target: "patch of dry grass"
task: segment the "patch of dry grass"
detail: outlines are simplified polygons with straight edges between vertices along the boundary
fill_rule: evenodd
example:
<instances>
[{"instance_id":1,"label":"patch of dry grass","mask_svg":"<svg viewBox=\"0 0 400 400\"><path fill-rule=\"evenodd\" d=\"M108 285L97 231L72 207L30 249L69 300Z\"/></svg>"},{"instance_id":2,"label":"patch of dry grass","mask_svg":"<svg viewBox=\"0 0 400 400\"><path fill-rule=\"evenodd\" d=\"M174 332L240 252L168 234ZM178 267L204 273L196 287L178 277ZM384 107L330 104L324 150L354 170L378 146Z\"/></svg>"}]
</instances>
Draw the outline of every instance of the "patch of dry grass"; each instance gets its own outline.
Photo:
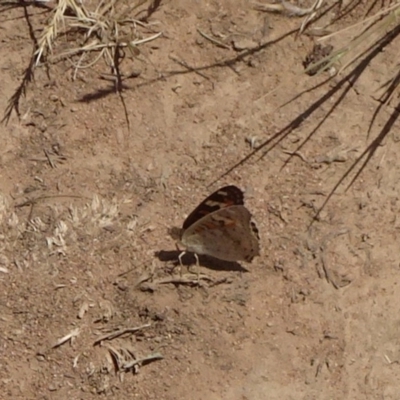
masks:
<instances>
[{"instance_id":1,"label":"patch of dry grass","mask_svg":"<svg viewBox=\"0 0 400 400\"><path fill-rule=\"evenodd\" d=\"M328 56L322 59L317 63L311 65L307 70L321 66L321 71L326 70L339 63L342 63L338 71L339 74L359 60L378 44L384 38L388 31L396 25L400 25L400 0L384 8L370 16L363 19L345 28L321 37L318 41L322 42L334 37L348 32L352 30L355 31L354 36L341 47L333 52Z\"/></svg>"},{"instance_id":2,"label":"patch of dry grass","mask_svg":"<svg viewBox=\"0 0 400 400\"><path fill-rule=\"evenodd\" d=\"M80 70L92 68L102 59L107 68L106 73L111 73L111 79L115 84L115 90L120 94L123 87L123 79L137 76L136 71L124 76L120 69L120 65L127 55L131 58L139 58L141 46L162 36L162 32L155 30L156 22L149 22L150 18L160 5L160 0L137 0L131 3L120 0L102 0L98 2L83 2L79 0L57 0L53 2L46 3L46 8L51 10L48 19L44 24L40 35L35 44L35 49L26 69L21 83L9 101L2 122L8 122L14 110L20 118L19 104L21 97L25 95L27 87L33 79L35 68L45 63L50 64L62 60L68 60L74 68L74 79ZM126 108L125 110L126 118L129 126Z\"/></svg>"},{"instance_id":3,"label":"patch of dry grass","mask_svg":"<svg viewBox=\"0 0 400 400\"><path fill-rule=\"evenodd\" d=\"M155 32L151 24L145 21L154 9L150 4L147 9L147 17L140 19L130 16L133 14L137 15L143 11L143 7L149 1L145 0L139 0L127 6L120 0L102 0L92 9L85 6L83 2L72 0L59 0L54 7L38 41L38 47L34 54L35 66L39 65L45 55L48 61L53 62L62 59L69 59L75 68L75 77L79 70L94 66L102 58L115 76L119 74L118 68L120 60L124 57L123 51L128 50L132 56L137 56L141 53L138 48L142 44L156 39L161 36L163 32ZM55 51L55 47L64 47L63 51L59 52Z\"/></svg>"},{"instance_id":4,"label":"patch of dry grass","mask_svg":"<svg viewBox=\"0 0 400 400\"><path fill-rule=\"evenodd\" d=\"M0 251L2 255L0 264L4 269L4 273L17 267L22 270L32 257L38 260L47 258L53 254L66 257L80 252L78 244L85 238L92 247L87 249L90 253L95 251L102 243L93 239L101 236L105 232L115 232L115 234L107 236L118 237L121 242L132 242L130 232L135 229L130 220L121 222L119 202L115 199L110 201L94 196L92 200L84 204L77 202L68 206L60 201L62 196L49 196L26 202L22 206L9 200L6 196L0 193Z\"/></svg>"},{"instance_id":5,"label":"patch of dry grass","mask_svg":"<svg viewBox=\"0 0 400 400\"><path fill-rule=\"evenodd\" d=\"M352 0L344 4L340 1L329 2L324 0L316 0L311 7L299 7L286 0L279 0L271 2L254 2L254 8L260 11L272 13L280 13L290 17L304 17L299 30L300 34L304 32L313 36L316 35L321 36L318 41L323 42L328 40L335 36L347 34L353 30L354 33L352 38L344 42L343 46L317 62L309 65L305 72L307 73L318 68L320 72L328 70L339 63L343 63L338 70L339 73L355 63L377 45L392 27L400 24L400 1L395 1L390 3L386 6L383 5L379 6L375 0L367 7ZM356 10L360 11L364 11L363 16L355 23L342 29L334 31L334 24L344 16ZM320 18L326 14L330 10L334 10L333 17L321 27L317 27ZM371 14L371 9L376 9L380 7L379 11Z\"/></svg>"}]
</instances>

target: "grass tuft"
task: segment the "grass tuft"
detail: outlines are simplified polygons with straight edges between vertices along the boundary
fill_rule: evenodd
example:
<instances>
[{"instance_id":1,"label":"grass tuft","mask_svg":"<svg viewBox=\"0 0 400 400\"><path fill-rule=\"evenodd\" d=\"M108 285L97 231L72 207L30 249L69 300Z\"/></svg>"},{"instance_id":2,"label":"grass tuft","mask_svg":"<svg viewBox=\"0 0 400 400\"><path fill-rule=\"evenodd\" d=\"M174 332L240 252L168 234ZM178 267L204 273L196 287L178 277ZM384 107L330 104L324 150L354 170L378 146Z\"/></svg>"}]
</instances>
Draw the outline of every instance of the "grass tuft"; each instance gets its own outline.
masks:
<instances>
[{"instance_id":1,"label":"grass tuft","mask_svg":"<svg viewBox=\"0 0 400 400\"><path fill-rule=\"evenodd\" d=\"M155 12L154 7L148 6L146 18L139 19L132 17L132 12L136 15L143 12L142 7L148 0L139 0L127 6L122 4L120 0L101 0L94 9L89 9L81 2L73 0L59 0L56 5L38 41L38 47L34 54L35 66L39 65L45 55L50 63L63 59L69 59L75 69L75 78L78 70L93 67L101 58L110 67L113 75L119 76L119 62L124 56L122 49L129 51L132 56L137 56L141 53L137 48L143 44L156 39L161 36L163 32L154 32L150 23L144 22L148 18L149 14ZM54 49L60 45L68 48L58 53ZM70 39L71 35L74 39L60 43L62 38ZM151 32L152 34L144 37L144 32Z\"/></svg>"},{"instance_id":2,"label":"grass tuft","mask_svg":"<svg viewBox=\"0 0 400 400\"><path fill-rule=\"evenodd\" d=\"M320 67L320 71L328 70L337 63L342 63L341 67L337 70L339 74L359 60L377 46L382 40L390 29L395 25L400 25L400 0L382 9L371 16L365 18L345 28L324 36L319 39L320 42L325 41L334 37L355 29L356 32L352 38L346 42L343 46L317 62L309 66L306 71Z\"/></svg>"}]
</instances>

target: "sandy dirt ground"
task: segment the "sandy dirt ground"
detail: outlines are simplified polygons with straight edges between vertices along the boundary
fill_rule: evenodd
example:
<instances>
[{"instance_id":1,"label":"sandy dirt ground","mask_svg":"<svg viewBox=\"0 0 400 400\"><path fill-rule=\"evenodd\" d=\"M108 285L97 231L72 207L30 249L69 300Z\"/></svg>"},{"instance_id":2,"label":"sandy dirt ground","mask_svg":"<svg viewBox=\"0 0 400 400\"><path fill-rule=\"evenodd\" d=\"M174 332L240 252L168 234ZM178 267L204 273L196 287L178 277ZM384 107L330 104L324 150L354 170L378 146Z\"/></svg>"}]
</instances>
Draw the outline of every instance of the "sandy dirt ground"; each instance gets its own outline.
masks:
<instances>
[{"instance_id":1,"label":"sandy dirt ground","mask_svg":"<svg viewBox=\"0 0 400 400\"><path fill-rule=\"evenodd\" d=\"M101 77L110 71L102 61L76 73L68 60L38 67L19 103L19 119L14 111L0 130L0 346L0 397L6 399L210 399L267 400L400 399L400 346L399 285L400 173L396 95L373 119L384 85L398 67L396 40L386 46L360 74L331 76L328 71L314 77L304 74L303 62L316 43L316 37L294 35L303 19L257 11L245 0L163 1L149 19L163 36L140 47L140 57L123 59L122 69L133 77L125 80L121 96L112 82ZM178 227L204 197L225 184L235 184L246 192L246 204L257 222L261 238L261 255L250 264L203 260L198 282L189 271L175 269L178 253L170 228ZM19 87L48 13L47 8L8 2L0 14L0 110L5 111ZM372 141L384 132L390 118L393 124L356 180L349 185L365 159L356 162ZM369 2L363 3L337 23L340 28L358 19ZM140 361L125 373L115 360ZM339 48L344 36L333 36L327 43ZM314 221L315 216L341 179L345 178ZM207 40L198 30L218 39L220 46ZM332 8L323 18L334 19L337 8Z\"/></svg>"}]
</instances>

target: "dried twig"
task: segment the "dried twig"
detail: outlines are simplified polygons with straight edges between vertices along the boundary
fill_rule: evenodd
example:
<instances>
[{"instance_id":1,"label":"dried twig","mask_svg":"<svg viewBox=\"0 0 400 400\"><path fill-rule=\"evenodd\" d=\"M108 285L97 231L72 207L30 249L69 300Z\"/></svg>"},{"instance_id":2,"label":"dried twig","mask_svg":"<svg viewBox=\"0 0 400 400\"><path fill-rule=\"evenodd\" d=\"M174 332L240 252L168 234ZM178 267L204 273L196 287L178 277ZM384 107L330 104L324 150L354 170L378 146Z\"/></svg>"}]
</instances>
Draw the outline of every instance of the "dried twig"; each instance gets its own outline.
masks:
<instances>
[{"instance_id":1,"label":"dried twig","mask_svg":"<svg viewBox=\"0 0 400 400\"><path fill-rule=\"evenodd\" d=\"M217 40L206 34L199 29L197 29L198 33L206 39L208 40L219 47L221 47L226 49L231 50L231 46L225 44Z\"/></svg>"},{"instance_id":2,"label":"dried twig","mask_svg":"<svg viewBox=\"0 0 400 400\"><path fill-rule=\"evenodd\" d=\"M306 16L305 20L303 21L299 31L301 34L307 26L315 17L318 11L324 3L324 0L316 0L312 7L306 8L302 8L295 5L286 0L282 0L278 3L255 3L253 7L257 10L267 12L273 12L282 13L290 17L302 17Z\"/></svg>"},{"instance_id":3,"label":"dried twig","mask_svg":"<svg viewBox=\"0 0 400 400\"><path fill-rule=\"evenodd\" d=\"M159 353L154 353L142 358L136 358L134 349L129 346L119 347L118 349L108 344L107 347L111 355L114 360L117 367L118 372L126 372L133 369L133 372L137 373L140 367L145 364L155 361L163 359L163 356Z\"/></svg>"},{"instance_id":4,"label":"dried twig","mask_svg":"<svg viewBox=\"0 0 400 400\"><path fill-rule=\"evenodd\" d=\"M305 157L301 152L297 151L294 152L283 150L283 153L287 154L293 157L293 156L297 156L298 157L303 161L308 164L309 164L309 163Z\"/></svg>"},{"instance_id":5,"label":"dried twig","mask_svg":"<svg viewBox=\"0 0 400 400\"><path fill-rule=\"evenodd\" d=\"M63 337L57 340L56 343L50 348L55 348L60 346L65 343L69 341L71 341L80 334L80 328L77 328L75 329Z\"/></svg>"},{"instance_id":6,"label":"dried twig","mask_svg":"<svg viewBox=\"0 0 400 400\"><path fill-rule=\"evenodd\" d=\"M202 280L209 282L215 282L214 278L204 274L185 274L183 275L177 275L167 278L157 280L153 283L160 284L167 284L171 283L178 284L198 284Z\"/></svg>"},{"instance_id":7,"label":"dried twig","mask_svg":"<svg viewBox=\"0 0 400 400\"><path fill-rule=\"evenodd\" d=\"M309 14L313 11L313 7L307 8L302 8L290 3L289 1L281 0L280 3L255 3L254 8L259 11L281 13L285 14L290 17L301 17Z\"/></svg>"},{"instance_id":8,"label":"dried twig","mask_svg":"<svg viewBox=\"0 0 400 400\"><path fill-rule=\"evenodd\" d=\"M52 160L49 153L46 149L43 149L45 155L52 169L53 167L53 170L56 166L54 162Z\"/></svg>"},{"instance_id":9,"label":"dried twig","mask_svg":"<svg viewBox=\"0 0 400 400\"><path fill-rule=\"evenodd\" d=\"M154 361L161 360L164 358L160 353L153 353L146 357L131 361L126 363L121 366L125 370L129 370L136 366L141 366L144 364L146 364Z\"/></svg>"},{"instance_id":10,"label":"dried twig","mask_svg":"<svg viewBox=\"0 0 400 400\"><path fill-rule=\"evenodd\" d=\"M129 333L134 333L138 331L142 330L151 326L151 324L149 323L144 325L132 328L125 328L117 330L108 334L106 334L97 339L94 343L94 345L96 345L103 341L108 340L112 340L122 335Z\"/></svg>"},{"instance_id":11,"label":"dried twig","mask_svg":"<svg viewBox=\"0 0 400 400\"><path fill-rule=\"evenodd\" d=\"M167 278L155 280L151 282L145 281L138 283L139 286L142 291L149 291L153 292L157 289L157 285L170 284L183 284L199 286L204 286L206 281L210 287L218 285L224 283L228 282L229 284L229 279L225 277L224 278L216 279L204 274L185 274L183 275L177 275Z\"/></svg>"}]
</instances>

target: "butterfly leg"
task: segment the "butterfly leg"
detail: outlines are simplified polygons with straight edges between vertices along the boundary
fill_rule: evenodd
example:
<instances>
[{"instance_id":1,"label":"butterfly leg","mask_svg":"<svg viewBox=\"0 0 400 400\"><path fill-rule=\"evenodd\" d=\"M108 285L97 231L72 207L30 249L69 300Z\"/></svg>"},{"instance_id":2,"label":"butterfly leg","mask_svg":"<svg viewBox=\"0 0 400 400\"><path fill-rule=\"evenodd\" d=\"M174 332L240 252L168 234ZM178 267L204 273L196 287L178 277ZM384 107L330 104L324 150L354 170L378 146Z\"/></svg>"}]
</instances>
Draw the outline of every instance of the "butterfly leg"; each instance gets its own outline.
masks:
<instances>
[{"instance_id":1,"label":"butterfly leg","mask_svg":"<svg viewBox=\"0 0 400 400\"><path fill-rule=\"evenodd\" d=\"M201 281L200 280L200 267L198 255L195 252L194 255L196 262L196 270L197 282Z\"/></svg>"},{"instance_id":2,"label":"butterfly leg","mask_svg":"<svg viewBox=\"0 0 400 400\"><path fill-rule=\"evenodd\" d=\"M183 269L182 257L187 253L183 251L183 252L180 253L178 257L179 262L180 266L179 270L180 272L180 276L182 276L182 267Z\"/></svg>"},{"instance_id":3,"label":"butterfly leg","mask_svg":"<svg viewBox=\"0 0 400 400\"><path fill-rule=\"evenodd\" d=\"M198 282L199 281L200 271L199 273L200 265L198 255L195 253L193 253L194 256L196 261L195 265L196 271L191 270L192 265L189 265L188 268L188 272L191 273L195 273L197 277ZM184 252L182 255L185 254Z\"/></svg>"},{"instance_id":4,"label":"butterfly leg","mask_svg":"<svg viewBox=\"0 0 400 400\"><path fill-rule=\"evenodd\" d=\"M200 280L200 265L198 256L195 252L194 255L196 262L196 273L198 283ZM183 264L182 259L186 252L185 253L184 251L179 254L178 258L180 266L180 274L182 277L182 272ZM188 271L190 272L190 267L188 267Z\"/></svg>"}]
</instances>

